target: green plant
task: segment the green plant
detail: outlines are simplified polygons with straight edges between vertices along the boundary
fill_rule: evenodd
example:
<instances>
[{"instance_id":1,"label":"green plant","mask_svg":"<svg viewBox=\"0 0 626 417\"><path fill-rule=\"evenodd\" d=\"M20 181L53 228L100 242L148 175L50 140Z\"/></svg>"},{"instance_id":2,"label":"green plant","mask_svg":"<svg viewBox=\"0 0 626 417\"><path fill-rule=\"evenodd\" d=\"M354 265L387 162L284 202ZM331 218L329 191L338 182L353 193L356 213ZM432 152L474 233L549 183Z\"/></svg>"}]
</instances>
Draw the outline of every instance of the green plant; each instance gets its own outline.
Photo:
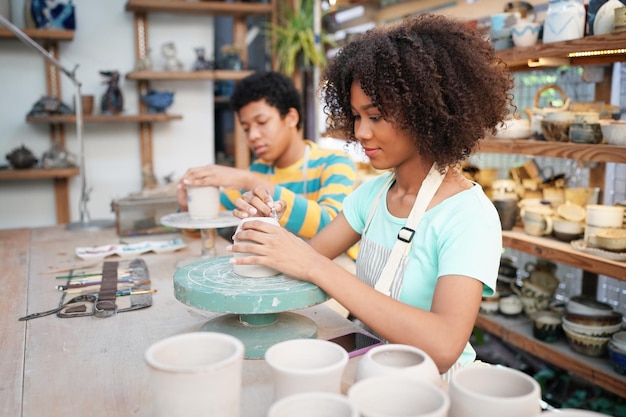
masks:
<instances>
[{"instance_id":1,"label":"green plant","mask_svg":"<svg viewBox=\"0 0 626 417\"><path fill-rule=\"evenodd\" d=\"M335 47L336 43L324 32L320 33L320 43L316 43L314 28L314 0L295 0L294 9L283 3L280 8L281 13L276 24L269 22L267 26L268 37L271 41L272 51L276 54L277 64L277 69L289 76L293 75L298 65L298 61L302 59L302 64L306 66L312 65L324 68L326 64L325 46Z\"/></svg>"}]
</instances>

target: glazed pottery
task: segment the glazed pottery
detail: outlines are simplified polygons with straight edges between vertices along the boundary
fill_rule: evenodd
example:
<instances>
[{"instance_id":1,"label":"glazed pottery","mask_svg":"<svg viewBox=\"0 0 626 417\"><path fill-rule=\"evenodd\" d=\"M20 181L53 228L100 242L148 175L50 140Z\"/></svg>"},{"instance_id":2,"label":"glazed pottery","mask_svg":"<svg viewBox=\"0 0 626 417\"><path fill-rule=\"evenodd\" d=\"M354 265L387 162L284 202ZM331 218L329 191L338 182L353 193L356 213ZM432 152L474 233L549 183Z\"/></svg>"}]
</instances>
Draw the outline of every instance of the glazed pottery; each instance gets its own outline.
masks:
<instances>
[{"instance_id":1,"label":"glazed pottery","mask_svg":"<svg viewBox=\"0 0 626 417\"><path fill-rule=\"evenodd\" d=\"M351 402L355 404L358 411L362 417L446 417L451 404L449 396L439 387L431 383L412 378L406 375L387 375L363 379L352 385L347 393Z\"/></svg>"},{"instance_id":2,"label":"glazed pottery","mask_svg":"<svg viewBox=\"0 0 626 417\"><path fill-rule=\"evenodd\" d=\"M233 264L233 271L240 276L254 278L264 278L274 276L280 273L278 270L262 265L255 264L247 265L241 265ZM248 218L242 219L233 236L233 241L255 243L250 241L240 240L237 239L237 234L242 230L242 225L249 221L262 221L279 227L279 223L274 218L266 217L250 217ZM233 256L236 258L240 258L250 256L250 253L238 252L234 252Z\"/></svg>"},{"instance_id":3,"label":"glazed pottery","mask_svg":"<svg viewBox=\"0 0 626 417\"><path fill-rule=\"evenodd\" d=\"M220 201L220 192L218 187L208 186L204 186L200 187L187 187L187 196L188 210L190 218L200 220L213 219L219 217Z\"/></svg>"},{"instance_id":4,"label":"glazed pottery","mask_svg":"<svg viewBox=\"0 0 626 417\"><path fill-rule=\"evenodd\" d=\"M562 336L561 320L561 316L551 312L539 312L533 318L533 336L537 339L546 342L555 342Z\"/></svg>"},{"instance_id":5,"label":"glazed pottery","mask_svg":"<svg viewBox=\"0 0 626 417\"><path fill-rule=\"evenodd\" d=\"M587 225L599 227L608 227L617 228L622 227L624 219L624 207L619 206L601 205L586 205L586 221Z\"/></svg>"},{"instance_id":6,"label":"glazed pottery","mask_svg":"<svg viewBox=\"0 0 626 417\"><path fill-rule=\"evenodd\" d=\"M549 0L548 8L544 25L543 38L543 43L557 42L582 38L584 35L585 30L586 12L583 0Z\"/></svg>"},{"instance_id":7,"label":"glazed pottery","mask_svg":"<svg viewBox=\"0 0 626 417\"><path fill-rule=\"evenodd\" d=\"M521 371L514 369L496 365L478 364L467 366L453 373L450 381L449 392L451 404L448 417L534 417L540 413L541 388L535 379Z\"/></svg>"},{"instance_id":8,"label":"glazed pottery","mask_svg":"<svg viewBox=\"0 0 626 417\"><path fill-rule=\"evenodd\" d=\"M541 24L534 22L526 20L519 20L513 27L511 33L514 45L517 47L527 47L535 45L537 42L539 33L541 29ZM530 126L528 127L529 131L530 131Z\"/></svg>"},{"instance_id":9,"label":"glazed pottery","mask_svg":"<svg viewBox=\"0 0 626 417\"><path fill-rule=\"evenodd\" d=\"M621 146L626 146L626 122L622 121L603 121L601 124L601 129L603 136L605 142L610 145Z\"/></svg>"},{"instance_id":10,"label":"glazed pottery","mask_svg":"<svg viewBox=\"0 0 626 417\"><path fill-rule=\"evenodd\" d=\"M509 296L500 298L498 307L501 314L512 316L522 313L523 309L523 304L519 296L513 294Z\"/></svg>"},{"instance_id":11,"label":"glazed pottery","mask_svg":"<svg viewBox=\"0 0 626 417\"><path fill-rule=\"evenodd\" d=\"M145 359L150 371L150 383L152 390L151 403L154 409L148 415L155 417L201 417L209 415L215 417L239 417L242 380L242 371L244 352L244 345L240 340L227 334L210 332L193 332L173 336L155 343L146 350Z\"/></svg>"},{"instance_id":12,"label":"glazed pottery","mask_svg":"<svg viewBox=\"0 0 626 417\"><path fill-rule=\"evenodd\" d=\"M359 417L356 407L346 396L340 394L324 392L308 392L288 396L272 404L266 417Z\"/></svg>"},{"instance_id":13,"label":"glazed pottery","mask_svg":"<svg viewBox=\"0 0 626 417\"><path fill-rule=\"evenodd\" d=\"M442 382L438 369L434 361L428 354L414 346L399 344L384 344L371 349L362 357L357 366L355 377L355 381L358 381L377 376L394 375L401 375L432 383L439 386Z\"/></svg>"},{"instance_id":14,"label":"glazed pottery","mask_svg":"<svg viewBox=\"0 0 626 417\"><path fill-rule=\"evenodd\" d=\"M494 199L493 203L498 213L500 219L502 230L512 230L516 223L519 211L517 198L510 198L506 199Z\"/></svg>"},{"instance_id":15,"label":"glazed pottery","mask_svg":"<svg viewBox=\"0 0 626 417\"><path fill-rule=\"evenodd\" d=\"M349 359L347 351L337 344L326 340L318 339L293 339L274 344L265 352L265 360L271 371L274 393L274 402L294 394L308 392L326 392L340 394L342 376Z\"/></svg>"}]
</instances>

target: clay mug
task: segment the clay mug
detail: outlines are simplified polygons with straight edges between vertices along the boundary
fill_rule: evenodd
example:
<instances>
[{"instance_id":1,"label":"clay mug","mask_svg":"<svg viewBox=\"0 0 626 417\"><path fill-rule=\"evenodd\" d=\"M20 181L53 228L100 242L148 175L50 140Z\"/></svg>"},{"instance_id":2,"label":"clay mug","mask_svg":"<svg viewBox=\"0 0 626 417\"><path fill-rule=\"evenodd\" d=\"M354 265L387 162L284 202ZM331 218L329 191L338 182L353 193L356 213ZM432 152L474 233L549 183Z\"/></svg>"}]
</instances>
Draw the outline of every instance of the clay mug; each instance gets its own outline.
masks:
<instances>
[{"instance_id":1,"label":"clay mug","mask_svg":"<svg viewBox=\"0 0 626 417\"><path fill-rule=\"evenodd\" d=\"M417 347L401 344L383 344L370 350L362 357L357 366L355 376L355 381L359 381L371 377L389 375L404 375L440 386L442 382L438 369L433 359L425 352Z\"/></svg>"},{"instance_id":2,"label":"clay mug","mask_svg":"<svg viewBox=\"0 0 626 417\"><path fill-rule=\"evenodd\" d=\"M209 415L215 417L239 417L244 353L244 344L238 339L228 334L209 332L192 332L172 336L153 344L146 350L144 358L149 368L153 411L148 415L156 417L200 417Z\"/></svg>"},{"instance_id":3,"label":"clay mug","mask_svg":"<svg viewBox=\"0 0 626 417\"><path fill-rule=\"evenodd\" d=\"M271 406L266 417L359 417L356 407L346 396L340 394L324 392L308 392L291 395L275 402Z\"/></svg>"},{"instance_id":4,"label":"clay mug","mask_svg":"<svg viewBox=\"0 0 626 417\"><path fill-rule=\"evenodd\" d=\"M361 417L446 417L451 404L448 394L442 388L431 383L412 378L407 375L395 375L376 376L360 380L351 386L348 392L349 399L355 405Z\"/></svg>"},{"instance_id":5,"label":"clay mug","mask_svg":"<svg viewBox=\"0 0 626 417\"><path fill-rule=\"evenodd\" d=\"M552 215L553 211L551 208L540 206L530 206L528 207L522 207L521 212L521 217L523 222L524 230L527 234L535 236L542 236L551 234L553 229Z\"/></svg>"},{"instance_id":6,"label":"clay mug","mask_svg":"<svg viewBox=\"0 0 626 417\"><path fill-rule=\"evenodd\" d=\"M512 230L517 220L519 210L518 207L518 199L507 198L509 199L493 199L493 203L498 213L500 219L502 230Z\"/></svg>"},{"instance_id":7,"label":"clay mug","mask_svg":"<svg viewBox=\"0 0 626 417\"><path fill-rule=\"evenodd\" d=\"M219 187L207 186L200 186L198 187L187 187L187 194L188 212L191 219L198 220L205 220L217 218L219 216L220 204L220 194Z\"/></svg>"},{"instance_id":8,"label":"clay mug","mask_svg":"<svg viewBox=\"0 0 626 417\"><path fill-rule=\"evenodd\" d=\"M347 351L338 344L323 339L292 339L274 344L268 348L265 354L265 360L271 371L274 393L274 402L292 395L305 392L326 392L340 394L342 377L349 358Z\"/></svg>"},{"instance_id":9,"label":"clay mug","mask_svg":"<svg viewBox=\"0 0 626 417\"><path fill-rule=\"evenodd\" d=\"M477 364L467 366L453 373L450 380L449 389L449 394L451 402L449 417L534 417L540 413L541 388L535 379L521 371L512 368L496 365Z\"/></svg>"},{"instance_id":10,"label":"clay mug","mask_svg":"<svg viewBox=\"0 0 626 417\"><path fill-rule=\"evenodd\" d=\"M513 292L518 296L522 302L524 311L526 315L530 316L538 311L547 310L552 296L553 292L538 285L526 280L522 284L520 288L515 281L511 281L510 286Z\"/></svg>"},{"instance_id":11,"label":"clay mug","mask_svg":"<svg viewBox=\"0 0 626 417\"><path fill-rule=\"evenodd\" d=\"M235 265L233 267L233 271L240 276L254 278L262 278L274 276L280 273L278 270L262 265L255 264L249 265ZM242 230L242 225L249 221L262 221L279 227L279 223L274 218L268 217L249 217L241 220L232 238L236 241L236 236ZM239 258L249 256L251 255L249 253L241 252L234 252L232 257ZM244 242L255 243L248 241L242 240L238 242Z\"/></svg>"}]
</instances>

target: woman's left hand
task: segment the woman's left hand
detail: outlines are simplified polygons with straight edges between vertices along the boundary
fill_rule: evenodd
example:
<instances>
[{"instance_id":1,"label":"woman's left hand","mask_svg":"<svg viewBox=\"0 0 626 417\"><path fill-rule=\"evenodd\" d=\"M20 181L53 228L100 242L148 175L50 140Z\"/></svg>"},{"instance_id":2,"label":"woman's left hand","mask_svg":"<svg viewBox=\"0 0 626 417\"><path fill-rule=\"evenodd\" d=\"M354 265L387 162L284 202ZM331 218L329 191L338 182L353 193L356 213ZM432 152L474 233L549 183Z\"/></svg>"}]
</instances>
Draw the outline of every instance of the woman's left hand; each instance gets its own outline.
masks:
<instances>
[{"instance_id":1,"label":"woman's left hand","mask_svg":"<svg viewBox=\"0 0 626 417\"><path fill-rule=\"evenodd\" d=\"M234 244L229 246L228 250L235 252L242 252L254 254L246 257L231 258L230 263L244 265L257 264L270 267L294 278L308 281L308 271L312 271L316 264L328 259L314 250L308 243L282 227L260 221L249 221L242 224L242 229L235 236Z\"/></svg>"}]
</instances>

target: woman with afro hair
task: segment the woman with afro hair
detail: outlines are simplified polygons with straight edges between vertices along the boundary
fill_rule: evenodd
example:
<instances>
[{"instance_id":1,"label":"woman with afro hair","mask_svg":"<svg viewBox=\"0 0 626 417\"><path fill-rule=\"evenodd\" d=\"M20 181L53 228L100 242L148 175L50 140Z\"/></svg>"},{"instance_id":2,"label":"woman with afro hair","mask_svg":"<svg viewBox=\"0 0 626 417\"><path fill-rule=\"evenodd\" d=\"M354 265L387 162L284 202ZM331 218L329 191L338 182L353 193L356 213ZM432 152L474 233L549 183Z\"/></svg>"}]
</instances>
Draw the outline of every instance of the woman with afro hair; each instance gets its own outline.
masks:
<instances>
[{"instance_id":1,"label":"woman with afro hair","mask_svg":"<svg viewBox=\"0 0 626 417\"><path fill-rule=\"evenodd\" d=\"M480 186L464 177L458 167L477 147L481 138L494 131L512 107L512 79L490 44L463 22L438 15L427 14L409 18L393 25L371 29L342 48L330 62L320 82L330 129L341 130L350 140L359 142L374 168L389 171L362 184L345 199L342 213L308 243L282 229L262 222L248 222L230 249L237 252L254 252L257 256L232 259L231 263L267 265L295 278L315 283L346 308L368 330L389 342L416 346L432 357L446 380L455 369L474 362L476 354L469 342L482 297L494 294L502 245L501 227L497 211ZM237 216L269 215L272 206L280 213L286 208L283 201L270 202L259 187L247 193L235 212ZM355 276L329 260L360 240ZM256 243L237 242L246 239Z\"/></svg>"}]
</instances>

